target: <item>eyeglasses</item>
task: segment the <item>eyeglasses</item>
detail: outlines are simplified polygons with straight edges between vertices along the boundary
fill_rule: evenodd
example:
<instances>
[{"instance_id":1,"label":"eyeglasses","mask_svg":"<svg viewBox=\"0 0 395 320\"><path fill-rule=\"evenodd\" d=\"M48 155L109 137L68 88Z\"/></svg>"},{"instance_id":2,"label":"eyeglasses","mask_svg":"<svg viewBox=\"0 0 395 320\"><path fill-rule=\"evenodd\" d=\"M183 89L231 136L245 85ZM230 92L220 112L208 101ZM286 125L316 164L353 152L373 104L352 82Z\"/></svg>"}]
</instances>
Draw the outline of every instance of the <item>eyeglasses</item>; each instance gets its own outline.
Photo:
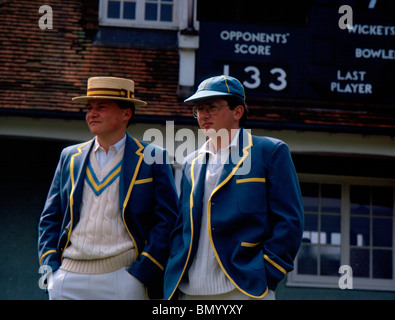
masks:
<instances>
[{"instance_id":1,"label":"eyeglasses","mask_svg":"<svg viewBox=\"0 0 395 320\"><path fill-rule=\"evenodd\" d=\"M230 106L228 105L207 104L203 104L201 105L197 105L192 108L193 115L196 119L203 111L205 111L210 115L214 115L218 114L220 107Z\"/></svg>"}]
</instances>

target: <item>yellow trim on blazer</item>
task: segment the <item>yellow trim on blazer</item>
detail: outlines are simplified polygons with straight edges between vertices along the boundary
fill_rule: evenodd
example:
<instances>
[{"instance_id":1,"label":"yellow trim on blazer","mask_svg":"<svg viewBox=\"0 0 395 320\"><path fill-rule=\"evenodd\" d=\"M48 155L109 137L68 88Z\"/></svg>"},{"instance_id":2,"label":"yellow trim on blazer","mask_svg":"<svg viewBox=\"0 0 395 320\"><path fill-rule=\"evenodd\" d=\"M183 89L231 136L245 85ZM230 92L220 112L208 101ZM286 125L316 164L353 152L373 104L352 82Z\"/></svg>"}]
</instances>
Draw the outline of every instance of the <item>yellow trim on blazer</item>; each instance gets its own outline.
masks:
<instances>
[{"instance_id":1,"label":"yellow trim on blazer","mask_svg":"<svg viewBox=\"0 0 395 320\"><path fill-rule=\"evenodd\" d=\"M140 157L137 164L130 184L123 204L122 213L122 219L126 229L134 245L135 249L135 253L136 261L139 255L137 244L135 240L127 226L125 219L125 210L132 191L134 185L136 181L137 176L141 163L143 159L144 155L144 154L140 152L144 149L144 146L136 139L132 137L137 145L139 146L139 148L135 153Z\"/></svg>"},{"instance_id":2,"label":"yellow trim on blazer","mask_svg":"<svg viewBox=\"0 0 395 320\"><path fill-rule=\"evenodd\" d=\"M251 248L256 247L262 243L263 242L253 243L245 242L241 242L241 246L246 247L247 247Z\"/></svg>"},{"instance_id":3,"label":"yellow trim on blazer","mask_svg":"<svg viewBox=\"0 0 395 320\"><path fill-rule=\"evenodd\" d=\"M264 182L262 183L266 182L266 179L264 178L246 178L244 179L237 179L236 182L237 184L241 183L256 182Z\"/></svg>"},{"instance_id":4,"label":"yellow trim on blazer","mask_svg":"<svg viewBox=\"0 0 395 320\"><path fill-rule=\"evenodd\" d=\"M146 256L148 258L163 271L164 269L164 267L154 258L149 254L146 252L142 252L141 255Z\"/></svg>"},{"instance_id":5,"label":"yellow trim on blazer","mask_svg":"<svg viewBox=\"0 0 395 320\"><path fill-rule=\"evenodd\" d=\"M286 270L279 265L271 259L265 254L264 255L264 259L266 260L279 270L285 275L287 274Z\"/></svg>"},{"instance_id":6,"label":"yellow trim on blazer","mask_svg":"<svg viewBox=\"0 0 395 320\"><path fill-rule=\"evenodd\" d=\"M137 180L135 182L136 186L138 184L142 184L151 182L153 181L153 177L149 178Z\"/></svg>"},{"instance_id":7,"label":"yellow trim on blazer","mask_svg":"<svg viewBox=\"0 0 395 320\"><path fill-rule=\"evenodd\" d=\"M67 240L62 253L61 260L63 259L63 254L69 243L72 230L73 226L73 211L74 199L73 197L75 189L74 165L74 158L82 153L81 149L87 145L88 144L92 142L92 140L90 140L79 147L77 148L78 152L75 154L71 156L70 165L70 174L72 189L70 195L70 226L68 234Z\"/></svg>"},{"instance_id":8,"label":"yellow trim on blazer","mask_svg":"<svg viewBox=\"0 0 395 320\"><path fill-rule=\"evenodd\" d=\"M193 193L195 184L194 173L194 169L195 163L203 154L204 153L200 153L192 162L191 167L191 184L190 203L190 213L191 233L191 237L188 254L183 270L180 277L179 278L178 282L170 296L171 297L173 296L175 291L178 287L181 280L182 279L189 261L191 253L193 240L193 217L192 213L193 209Z\"/></svg>"},{"instance_id":9,"label":"yellow trim on blazer","mask_svg":"<svg viewBox=\"0 0 395 320\"><path fill-rule=\"evenodd\" d=\"M40 265L41 263L43 258L47 255L51 253L55 253L58 251L56 250L52 249L54 250L50 250L43 254L40 259L39 262Z\"/></svg>"}]
</instances>

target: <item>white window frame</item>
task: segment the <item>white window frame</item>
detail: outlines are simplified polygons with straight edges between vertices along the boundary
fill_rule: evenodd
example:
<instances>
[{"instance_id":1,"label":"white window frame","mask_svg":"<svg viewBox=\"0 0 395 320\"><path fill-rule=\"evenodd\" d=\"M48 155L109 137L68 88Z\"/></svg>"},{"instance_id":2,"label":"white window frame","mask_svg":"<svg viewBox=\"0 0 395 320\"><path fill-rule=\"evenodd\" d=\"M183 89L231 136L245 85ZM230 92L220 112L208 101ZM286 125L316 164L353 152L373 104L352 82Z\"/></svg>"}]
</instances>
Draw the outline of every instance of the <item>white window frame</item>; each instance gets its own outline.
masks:
<instances>
[{"instance_id":1,"label":"white window frame","mask_svg":"<svg viewBox=\"0 0 395 320\"><path fill-rule=\"evenodd\" d=\"M144 19L145 15L145 4L147 0L135 0L136 4L136 20L118 18L120 19L109 18L107 17L108 1L110 0L100 0L99 7L99 25L104 26L111 26L126 27L135 28L156 29L177 30L179 27L179 4L180 0L173 0L173 10L172 15L173 21L170 22L146 20ZM122 10L123 6L121 5L121 18L122 16ZM128 0L120 0L121 3L122 3ZM157 4L160 6L160 0Z\"/></svg>"},{"instance_id":2,"label":"white window frame","mask_svg":"<svg viewBox=\"0 0 395 320\"><path fill-rule=\"evenodd\" d=\"M362 177L340 176L333 176L310 174L299 174L299 181L304 182L336 184L342 185L341 204L341 222L340 265L348 265L350 258L350 246L349 241L350 231L350 210L349 195L350 185L390 186L394 187L394 200L395 198L395 179L367 178ZM288 274L286 285L294 287L339 288L339 280L342 275L336 276L308 275L298 273L297 256L295 262L295 270ZM393 224L392 253L392 279L384 279L357 277L353 276L353 289L388 291L395 291L395 200L394 204L392 220Z\"/></svg>"}]
</instances>

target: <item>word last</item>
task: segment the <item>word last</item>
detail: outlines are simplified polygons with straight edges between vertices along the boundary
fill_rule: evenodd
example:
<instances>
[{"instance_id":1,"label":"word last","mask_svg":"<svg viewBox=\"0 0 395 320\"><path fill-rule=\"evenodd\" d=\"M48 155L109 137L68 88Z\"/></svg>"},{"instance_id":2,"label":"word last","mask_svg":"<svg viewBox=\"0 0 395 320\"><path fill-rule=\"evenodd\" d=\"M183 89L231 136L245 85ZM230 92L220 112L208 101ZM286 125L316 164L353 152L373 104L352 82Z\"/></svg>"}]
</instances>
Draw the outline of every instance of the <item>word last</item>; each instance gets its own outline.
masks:
<instances>
[{"instance_id":1,"label":"word last","mask_svg":"<svg viewBox=\"0 0 395 320\"><path fill-rule=\"evenodd\" d=\"M330 88L331 92L347 93L356 94L373 94L373 88L371 84L358 82L357 83L349 82L339 82L342 81L364 81L365 79L366 71L347 71L343 74L341 70L337 70L337 82L335 81L330 83Z\"/></svg>"}]
</instances>

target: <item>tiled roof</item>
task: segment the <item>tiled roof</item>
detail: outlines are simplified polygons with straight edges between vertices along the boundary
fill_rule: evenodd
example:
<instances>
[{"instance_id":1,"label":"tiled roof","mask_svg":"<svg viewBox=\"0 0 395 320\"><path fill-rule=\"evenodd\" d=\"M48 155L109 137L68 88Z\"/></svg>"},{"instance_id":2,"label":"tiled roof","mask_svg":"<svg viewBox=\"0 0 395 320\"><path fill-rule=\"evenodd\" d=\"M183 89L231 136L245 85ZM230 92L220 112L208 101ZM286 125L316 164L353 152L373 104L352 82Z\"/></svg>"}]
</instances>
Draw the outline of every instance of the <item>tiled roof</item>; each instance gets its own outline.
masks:
<instances>
[{"instance_id":1,"label":"tiled roof","mask_svg":"<svg viewBox=\"0 0 395 320\"><path fill-rule=\"evenodd\" d=\"M70 98L86 93L86 80L91 76L116 76L129 78L135 81L135 97L149 102L149 107L137 111L141 115L170 116L190 115L188 108L178 101L177 93L178 77L178 50L152 50L103 46L94 45L94 35L97 30L97 1L79 1L73 0L44 2L53 8L53 29L40 30L38 22L42 15L38 11L43 2L35 0L20 0L16 1L3 1L0 8L0 92L1 108L13 109L46 110L69 112L79 112L78 106Z\"/></svg>"},{"instance_id":2,"label":"tiled roof","mask_svg":"<svg viewBox=\"0 0 395 320\"><path fill-rule=\"evenodd\" d=\"M98 30L98 0L61 0L45 1L53 10L53 30L40 30L38 23L42 15L38 11L43 1L33 0L5 0L0 3L0 102L0 112L21 111L39 115L45 112L55 115L59 113L81 114L78 106L72 102L70 98L83 94L86 90L86 81L91 76L116 76L130 78L135 81L136 97L148 102L148 106L136 110L136 117L146 121L150 119L175 119L193 122L189 106L182 103L177 94L178 85L179 63L178 48L149 49L130 46L114 46L95 43L95 36ZM327 130L373 132L395 136L395 108L344 109L328 107L319 109L312 107L312 103L296 105L291 103L286 106L268 102L250 103L250 123L256 126L268 126L280 128L294 128L310 130Z\"/></svg>"}]
</instances>

